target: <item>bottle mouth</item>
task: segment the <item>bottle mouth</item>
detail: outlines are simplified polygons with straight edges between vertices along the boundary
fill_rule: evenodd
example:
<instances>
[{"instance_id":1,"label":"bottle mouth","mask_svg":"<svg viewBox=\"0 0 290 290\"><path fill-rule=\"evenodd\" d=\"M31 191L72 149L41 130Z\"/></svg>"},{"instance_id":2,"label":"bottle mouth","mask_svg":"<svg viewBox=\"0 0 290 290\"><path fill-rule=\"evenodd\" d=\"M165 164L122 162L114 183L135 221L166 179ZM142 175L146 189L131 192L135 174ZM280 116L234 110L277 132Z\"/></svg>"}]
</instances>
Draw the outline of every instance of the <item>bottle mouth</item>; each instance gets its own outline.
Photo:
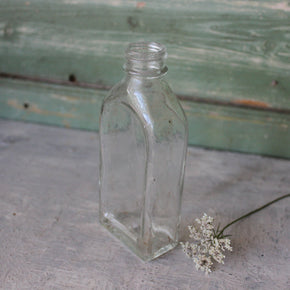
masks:
<instances>
[{"instance_id":1,"label":"bottle mouth","mask_svg":"<svg viewBox=\"0 0 290 290\"><path fill-rule=\"evenodd\" d=\"M127 58L129 58L133 60L141 61L165 59L166 57L166 47L163 45L159 43L155 42L136 42L134 43L130 43L127 48L126 50L126 54Z\"/></svg>"},{"instance_id":2,"label":"bottle mouth","mask_svg":"<svg viewBox=\"0 0 290 290\"><path fill-rule=\"evenodd\" d=\"M165 46L159 43L155 42L136 42L129 44L126 50L126 62L124 66L124 70L131 75L135 75L144 77L151 78L159 77L163 75L167 72L167 68L165 65L165 60L167 55Z\"/></svg>"}]
</instances>

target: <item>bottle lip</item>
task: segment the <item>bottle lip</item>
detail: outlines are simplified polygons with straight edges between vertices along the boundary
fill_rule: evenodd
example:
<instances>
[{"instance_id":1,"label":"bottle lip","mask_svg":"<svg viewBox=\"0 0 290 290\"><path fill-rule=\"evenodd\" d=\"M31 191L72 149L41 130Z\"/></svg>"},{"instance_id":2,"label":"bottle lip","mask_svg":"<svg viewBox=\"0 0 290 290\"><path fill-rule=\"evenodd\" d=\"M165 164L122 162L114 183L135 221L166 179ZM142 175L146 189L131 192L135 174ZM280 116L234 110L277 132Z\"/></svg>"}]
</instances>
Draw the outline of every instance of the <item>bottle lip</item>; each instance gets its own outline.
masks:
<instances>
[{"instance_id":1,"label":"bottle lip","mask_svg":"<svg viewBox=\"0 0 290 290\"><path fill-rule=\"evenodd\" d=\"M141 77L151 78L155 78L164 76L167 72L167 67L165 64L165 59L167 55L166 51L166 47L160 43L156 42L148 41L144 41L140 42L135 42L129 44L126 50L126 61L123 68L129 75L133 75Z\"/></svg>"},{"instance_id":2,"label":"bottle lip","mask_svg":"<svg viewBox=\"0 0 290 290\"><path fill-rule=\"evenodd\" d=\"M144 41L142 42L138 42L130 43L127 48L126 51L126 57L131 60L140 61L146 61L163 60L167 55L166 51L166 47L160 43L151 41Z\"/></svg>"},{"instance_id":3,"label":"bottle lip","mask_svg":"<svg viewBox=\"0 0 290 290\"><path fill-rule=\"evenodd\" d=\"M129 74L129 75L139 77L144 77L148 79L152 79L164 77L167 73L168 71L168 67L166 66L163 67L162 70L150 71L140 71L128 70L126 64L123 66L123 70Z\"/></svg>"}]
</instances>

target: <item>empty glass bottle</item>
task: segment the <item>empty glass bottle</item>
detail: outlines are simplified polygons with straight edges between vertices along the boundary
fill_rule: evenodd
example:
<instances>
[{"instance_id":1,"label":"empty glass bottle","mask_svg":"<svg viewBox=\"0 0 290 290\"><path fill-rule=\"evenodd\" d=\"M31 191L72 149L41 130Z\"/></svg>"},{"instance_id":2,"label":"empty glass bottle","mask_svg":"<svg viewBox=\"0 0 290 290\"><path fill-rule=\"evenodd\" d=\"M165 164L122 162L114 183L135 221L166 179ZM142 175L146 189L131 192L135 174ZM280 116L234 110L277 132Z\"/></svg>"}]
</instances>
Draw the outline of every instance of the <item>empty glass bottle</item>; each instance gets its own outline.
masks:
<instances>
[{"instance_id":1,"label":"empty glass bottle","mask_svg":"<svg viewBox=\"0 0 290 290\"><path fill-rule=\"evenodd\" d=\"M178 228L180 221L180 211L188 133L185 114L176 97L162 77L168 72L164 62L166 55L166 49L163 45L153 42L137 42L129 45L126 51L126 61L124 68L126 75L122 81L113 87L104 102L102 108L100 122L100 209L100 222L131 249L136 254L144 260L151 260L175 247L178 242Z\"/></svg>"}]
</instances>

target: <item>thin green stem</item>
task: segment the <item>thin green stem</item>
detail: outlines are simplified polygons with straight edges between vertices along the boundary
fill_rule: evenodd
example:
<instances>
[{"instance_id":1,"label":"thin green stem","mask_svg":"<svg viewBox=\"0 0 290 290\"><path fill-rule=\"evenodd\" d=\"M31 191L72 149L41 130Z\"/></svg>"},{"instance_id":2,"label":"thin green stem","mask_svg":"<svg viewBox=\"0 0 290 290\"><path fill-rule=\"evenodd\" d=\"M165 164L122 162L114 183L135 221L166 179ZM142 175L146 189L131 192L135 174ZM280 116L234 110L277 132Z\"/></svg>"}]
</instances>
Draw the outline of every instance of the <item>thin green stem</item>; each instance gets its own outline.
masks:
<instances>
[{"instance_id":1,"label":"thin green stem","mask_svg":"<svg viewBox=\"0 0 290 290\"><path fill-rule=\"evenodd\" d=\"M290 194L285 194L287 195L284 195L256 209L236 219L227 225L218 233L217 233L216 237L219 238L223 236L223 233L225 229L226 229L233 224L255 213L262 210L263 209L278 201L288 197L290 197Z\"/></svg>"}]
</instances>

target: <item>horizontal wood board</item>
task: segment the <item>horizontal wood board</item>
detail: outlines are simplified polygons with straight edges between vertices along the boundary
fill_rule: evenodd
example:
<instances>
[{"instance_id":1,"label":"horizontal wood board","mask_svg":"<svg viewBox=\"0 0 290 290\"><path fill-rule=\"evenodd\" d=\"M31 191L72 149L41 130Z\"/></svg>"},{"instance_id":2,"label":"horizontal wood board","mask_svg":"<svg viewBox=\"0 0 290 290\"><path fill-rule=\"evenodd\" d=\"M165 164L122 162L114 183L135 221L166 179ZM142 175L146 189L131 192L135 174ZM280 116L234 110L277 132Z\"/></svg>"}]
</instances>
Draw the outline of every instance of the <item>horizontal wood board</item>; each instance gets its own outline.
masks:
<instances>
[{"instance_id":1,"label":"horizontal wood board","mask_svg":"<svg viewBox=\"0 0 290 290\"><path fill-rule=\"evenodd\" d=\"M218 0L202 1L151 1L139 2L133 1L53 0L49 1L37 0L26 1L14 0L2 0L0 6L0 72L49 78L59 80L67 80L72 73L78 81L110 86L122 78L123 51L129 42L140 40L151 40L163 42L168 48L169 81L177 94L234 101L239 104L254 105L271 108L290 108L290 51L289 40L290 30L289 23L290 9L288 1L222 1Z\"/></svg>"},{"instance_id":2,"label":"horizontal wood board","mask_svg":"<svg viewBox=\"0 0 290 290\"><path fill-rule=\"evenodd\" d=\"M280 114L271 112L205 104L188 101L182 101L182 105L186 113L189 124L189 144L219 149L225 149L243 152L269 155L290 158L290 135L289 131L290 125L290 116L287 114ZM72 86L62 86L43 84L17 80L0 80L1 93L0 104L0 116L17 120L31 121L53 125L64 126L70 128L76 128L94 130L98 130L98 123L100 110L102 101L108 91L79 88Z\"/></svg>"}]
</instances>

